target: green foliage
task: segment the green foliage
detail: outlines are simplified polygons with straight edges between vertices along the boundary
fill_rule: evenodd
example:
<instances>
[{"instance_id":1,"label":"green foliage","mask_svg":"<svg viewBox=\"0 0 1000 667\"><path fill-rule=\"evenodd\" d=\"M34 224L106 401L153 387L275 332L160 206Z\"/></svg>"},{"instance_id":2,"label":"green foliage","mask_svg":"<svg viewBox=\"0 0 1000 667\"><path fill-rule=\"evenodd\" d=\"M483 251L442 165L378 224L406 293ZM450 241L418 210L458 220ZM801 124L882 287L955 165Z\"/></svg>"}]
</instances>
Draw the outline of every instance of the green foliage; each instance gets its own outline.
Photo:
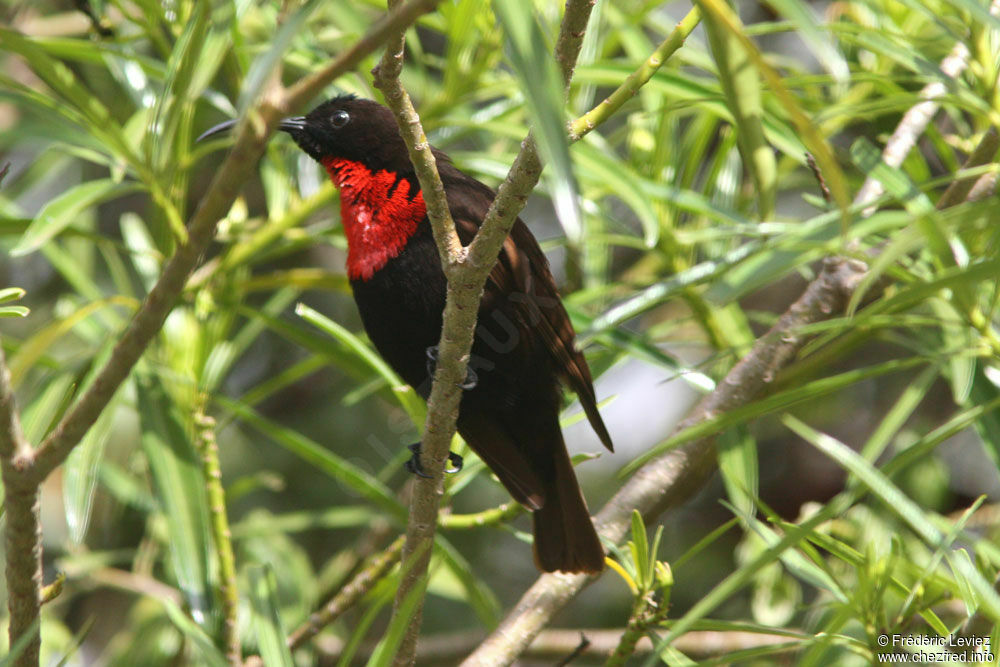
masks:
<instances>
[{"instance_id":1,"label":"green foliage","mask_svg":"<svg viewBox=\"0 0 1000 667\"><path fill-rule=\"evenodd\" d=\"M544 65L558 32L561 3L450 0L409 30L403 77L431 139L464 170L495 186L531 127L550 165L525 218L570 288L563 295L596 374L638 361L709 392L815 275L817 260L834 253L868 261L871 268L844 314L796 333L811 341L762 397L613 460L628 473L662 453L700 437L716 435L728 506L698 507L649 531L638 520L617 565L632 586L568 617L566 623L636 628L657 638L650 660L682 665L693 659L675 643L689 630L756 633L761 645L715 654L716 661L765 664L781 656L803 665L867 664L883 651L880 635L969 633L999 641L1000 601L992 584L1000 571L995 507L983 498L1000 470L1000 288L1000 232L995 195L940 210L936 203L956 177L996 176L996 163L961 172L966 157L1000 121L1000 23L982 0L851 0L816 9L800 0L771 1L772 14L738 16L721 0L699 3L708 21L614 116L572 145L565 142L565 122L593 108L646 61L680 18L658 2L598 0L565 105L557 68ZM425 407L372 350L350 300L335 189L285 138L277 136L218 230L215 243L137 369L43 494L46 572L66 572L65 588L42 613L43 656L74 661L79 645L106 664L223 664L220 571L193 418L203 410L215 417L238 572L240 637L245 655L260 653L268 664L313 664L332 645L339 661L389 662L407 622L386 620L399 570L372 588L314 644L289 652L286 637L406 526L401 463L423 427ZM0 149L12 168L0 176L0 333L28 440L39 443L88 386L174 251L230 139L193 143L200 131L223 118L246 116L274 75L288 85L350 47L386 10L380 3L154 2L90 2L110 32L98 32L64 3L34 2L30 12L5 9L0 34ZM510 513L482 528L460 520L437 536L424 632L491 630L535 575ZM881 156L890 135L930 83L945 84L939 114L898 168ZM509 499L471 453L465 470L447 483L445 501L457 514L490 510ZM326 90L377 97L368 74L377 53ZM593 508L624 479L580 469ZM969 48L968 67L952 78L938 66L958 42ZM886 191L875 202L848 202L870 176ZM656 614L637 613L634 600L666 590ZM805 159L808 147L833 195L827 203ZM615 441L630 440L628 425L646 419L626 407ZM959 465L975 455L975 474Z\"/></svg>"}]
</instances>

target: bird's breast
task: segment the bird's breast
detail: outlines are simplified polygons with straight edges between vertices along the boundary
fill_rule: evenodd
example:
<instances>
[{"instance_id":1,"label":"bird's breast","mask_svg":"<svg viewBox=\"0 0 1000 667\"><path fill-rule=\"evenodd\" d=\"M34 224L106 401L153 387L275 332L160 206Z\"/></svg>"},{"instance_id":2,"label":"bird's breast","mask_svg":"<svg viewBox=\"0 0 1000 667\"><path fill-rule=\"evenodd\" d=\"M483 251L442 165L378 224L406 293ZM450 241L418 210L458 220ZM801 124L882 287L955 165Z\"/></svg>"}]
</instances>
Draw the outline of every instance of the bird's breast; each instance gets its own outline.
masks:
<instances>
[{"instance_id":1,"label":"bird's breast","mask_svg":"<svg viewBox=\"0 0 1000 667\"><path fill-rule=\"evenodd\" d=\"M340 192L341 217L348 245L347 272L351 280L367 281L392 259L397 257L415 233L420 222L426 215L426 207L420 190L410 180L396 173L383 170L373 171L361 163L342 159L330 159L322 162Z\"/></svg>"}]
</instances>

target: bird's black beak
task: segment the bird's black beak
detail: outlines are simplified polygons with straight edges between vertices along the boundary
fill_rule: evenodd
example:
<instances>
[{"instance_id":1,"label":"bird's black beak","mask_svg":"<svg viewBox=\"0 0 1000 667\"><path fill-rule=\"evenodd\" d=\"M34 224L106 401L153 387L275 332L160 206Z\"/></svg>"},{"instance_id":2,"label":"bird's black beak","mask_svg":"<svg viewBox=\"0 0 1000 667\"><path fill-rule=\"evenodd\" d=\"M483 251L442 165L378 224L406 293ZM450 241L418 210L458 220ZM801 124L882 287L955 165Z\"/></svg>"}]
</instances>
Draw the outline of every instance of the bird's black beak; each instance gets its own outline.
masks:
<instances>
[{"instance_id":1,"label":"bird's black beak","mask_svg":"<svg viewBox=\"0 0 1000 667\"><path fill-rule=\"evenodd\" d=\"M196 139L196 143L219 134L227 132L237 125L237 120L233 119L225 121L214 126L204 132Z\"/></svg>"},{"instance_id":2,"label":"bird's black beak","mask_svg":"<svg viewBox=\"0 0 1000 667\"><path fill-rule=\"evenodd\" d=\"M236 126L238 121L235 119L225 121L214 126L205 131L196 139L196 143L201 141L229 131ZM278 129L294 135L306 127L305 116L286 118L279 123Z\"/></svg>"},{"instance_id":3,"label":"bird's black beak","mask_svg":"<svg viewBox=\"0 0 1000 667\"><path fill-rule=\"evenodd\" d=\"M306 128L306 118L303 116L297 116L284 119L279 123L278 128L279 130L287 132L294 136L296 133L301 131Z\"/></svg>"}]
</instances>

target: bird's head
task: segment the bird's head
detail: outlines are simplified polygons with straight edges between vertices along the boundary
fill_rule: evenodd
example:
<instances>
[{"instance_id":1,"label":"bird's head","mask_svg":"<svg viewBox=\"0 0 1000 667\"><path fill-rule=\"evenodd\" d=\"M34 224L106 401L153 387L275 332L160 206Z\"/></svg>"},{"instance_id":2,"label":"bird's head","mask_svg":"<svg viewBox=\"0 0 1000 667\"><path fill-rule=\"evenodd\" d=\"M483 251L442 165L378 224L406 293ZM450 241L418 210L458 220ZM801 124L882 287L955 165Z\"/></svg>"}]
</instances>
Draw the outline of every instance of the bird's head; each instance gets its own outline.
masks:
<instances>
[{"instance_id":1,"label":"bird's head","mask_svg":"<svg viewBox=\"0 0 1000 667\"><path fill-rule=\"evenodd\" d=\"M346 160L363 164L371 171L385 170L402 173L412 170L407 151L391 111L379 103L349 95L341 95L322 103L306 115L283 119L278 125L278 129L289 134L302 150L318 162L325 164L332 160ZM215 126L200 136L199 140L230 130L237 122L232 120Z\"/></svg>"}]
</instances>

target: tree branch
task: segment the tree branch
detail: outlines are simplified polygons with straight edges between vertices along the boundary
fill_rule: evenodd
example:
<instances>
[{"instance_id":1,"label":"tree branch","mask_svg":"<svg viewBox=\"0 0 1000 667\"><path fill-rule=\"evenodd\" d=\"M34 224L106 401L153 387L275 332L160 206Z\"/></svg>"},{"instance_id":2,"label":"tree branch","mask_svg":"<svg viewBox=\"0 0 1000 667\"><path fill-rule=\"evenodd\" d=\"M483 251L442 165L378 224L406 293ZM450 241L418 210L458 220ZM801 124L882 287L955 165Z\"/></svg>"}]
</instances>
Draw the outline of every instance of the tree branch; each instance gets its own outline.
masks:
<instances>
[{"instance_id":1,"label":"tree branch","mask_svg":"<svg viewBox=\"0 0 1000 667\"><path fill-rule=\"evenodd\" d=\"M22 636L31 633L31 637L16 659L16 665L38 665L40 642L38 628L41 599L42 566L41 557L41 530L39 518L39 494L37 485L25 484L19 462L31 457L31 449L22 432L10 379L10 374L0 342L0 474L4 488L6 577L9 619L9 646L14 646Z\"/></svg>"},{"instance_id":2,"label":"tree branch","mask_svg":"<svg viewBox=\"0 0 1000 667\"><path fill-rule=\"evenodd\" d=\"M677 433L719 414L749 403L767 387L777 372L791 362L808 340L797 333L804 326L827 319L842 311L855 287L868 268L862 263L838 258L826 259L820 275L782 316L771 330L757 341L752 349L673 432ZM715 468L714 438L703 438L686 444L647 463L624 485L596 516L595 523L602 538L618 543L628 531L632 509L638 509L649 523L666 510L684 501L700 488ZM556 612L578 593L591 579L585 575L544 574L538 579L494 632L463 662L463 666L508 664L524 651Z\"/></svg>"},{"instance_id":3,"label":"tree branch","mask_svg":"<svg viewBox=\"0 0 1000 667\"><path fill-rule=\"evenodd\" d=\"M405 538L401 536L376 556L318 612L313 613L305 623L288 636L288 645L292 652L312 639L325 627L334 621L367 593L399 562Z\"/></svg>"},{"instance_id":4,"label":"tree branch","mask_svg":"<svg viewBox=\"0 0 1000 667\"><path fill-rule=\"evenodd\" d=\"M384 92L387 105L392 109L420 183L447 282L447 294L436 370L428 403L428 410L421 450L422 465L430 477L415 479L407 526L407 537L402 556L404 562L413 564L403 574L394 604L394 614L398 614L415 589L423 585L429 563L442 491L444 463L455 431L464 378L472 345L478 311L485 283L513 222L539 178L541 166L533 140L529 135L476 236L468 249L462 247L457 235L431 149L411 101L398 79L402 66L404 39L400 33L394 36L375 71L375 85ZM588 0L569 0L556 48L565 75L569 76L579 51L582 33L594 4ZM413 664L422 615L422 598L416 607L394 660L395 665Z\"/></svg>"}]
</instances>

